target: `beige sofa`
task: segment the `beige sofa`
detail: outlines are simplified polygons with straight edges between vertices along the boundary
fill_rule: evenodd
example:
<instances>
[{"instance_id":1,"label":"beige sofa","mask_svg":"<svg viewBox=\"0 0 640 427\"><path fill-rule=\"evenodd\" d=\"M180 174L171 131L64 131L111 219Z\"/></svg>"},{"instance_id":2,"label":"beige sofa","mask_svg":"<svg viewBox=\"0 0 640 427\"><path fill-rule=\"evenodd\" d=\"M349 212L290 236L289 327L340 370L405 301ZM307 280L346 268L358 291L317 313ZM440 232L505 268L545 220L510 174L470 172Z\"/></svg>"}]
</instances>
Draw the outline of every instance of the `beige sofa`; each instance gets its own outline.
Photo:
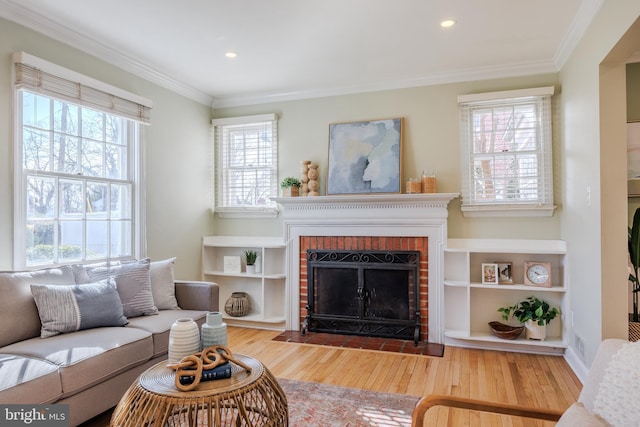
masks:
<instances>
[{"instance_id":1,"label":"beige sofa","mask_svg":"<svg viewBox=\"0 0 640 427\"><path fill-rule=\"evenodd\" d=\"M75 426L116 405L126 390L142 371L167 358L170 326L179 318L192 318L200 324L205 320L207 312L219 310L218 285L207 282L173 281L173 259L155 263L145 260L148 267L146 276L144 266L129 275L144 283L143 290L132 298L133 304L151 304L154 310L146 315L119 317L127 322L126 326L95 326L95 318L110 302L101 303L102 294L115 298L112 290L136 290L136 285L127 284L127 271L111 266L66 266L32 272L12 272L0 273L0 379L0 404L39 404L56 403L69 405L70 425ZM46 308L54 318L63 312L70 290L82 292L72 298L75 309L69 314L77 323L70 322L74 331L57 332L49 330L60 328L60 319L43 318ZM35 290L44 290L64 299L43 300L39 296L34 301ZM109 276L96 284L87 284L95 274ZM153 302L150 299L148 285L152 287ZM99 295L85 293L96 289ZM75 319L76 313L81 313L81 320ZM90 312L82 313L87 306Z\"/></svg>"}]
</instances>

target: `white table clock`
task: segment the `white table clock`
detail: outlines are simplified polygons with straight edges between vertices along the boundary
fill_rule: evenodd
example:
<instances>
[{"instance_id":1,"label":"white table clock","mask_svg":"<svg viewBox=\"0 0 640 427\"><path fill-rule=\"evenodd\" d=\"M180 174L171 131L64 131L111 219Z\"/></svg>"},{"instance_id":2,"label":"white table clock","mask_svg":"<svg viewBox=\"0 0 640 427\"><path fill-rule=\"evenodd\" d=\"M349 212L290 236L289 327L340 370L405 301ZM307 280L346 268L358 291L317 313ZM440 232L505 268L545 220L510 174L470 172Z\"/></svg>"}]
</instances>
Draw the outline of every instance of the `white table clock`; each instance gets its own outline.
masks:
<instances>
[{"instance_id":1,"label":"white table clock","mask_svg":"<svg viewBox=\"0 0 640 427\"><path fill-rule=\"evenodd\" d=\"M551 287L551 265L549 262L527 261L524 265L524 281L526 285L545 287Z\"/></svg>"}]
</instances>

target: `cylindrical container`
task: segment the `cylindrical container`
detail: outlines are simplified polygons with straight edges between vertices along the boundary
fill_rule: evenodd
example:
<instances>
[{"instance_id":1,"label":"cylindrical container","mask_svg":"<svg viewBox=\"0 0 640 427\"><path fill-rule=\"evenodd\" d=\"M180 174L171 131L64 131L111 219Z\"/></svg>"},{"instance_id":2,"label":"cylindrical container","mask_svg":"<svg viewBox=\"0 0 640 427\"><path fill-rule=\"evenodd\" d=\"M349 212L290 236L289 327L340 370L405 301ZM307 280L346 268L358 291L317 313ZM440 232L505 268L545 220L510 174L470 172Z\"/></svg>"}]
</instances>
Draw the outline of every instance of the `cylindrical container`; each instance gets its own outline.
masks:
<instances>
[{"instance_id":1,"label":"cylindrical container","mask_svg":"<svg viewBox=\"0 0 640 427\"><path fill-rule=\"evenodd\" d=\"M200 351L200 337L198 325L190 318L178 318L173 324L170 330L168 349L168 355L169 363L178 363L183 357L191 355Z\"/></svg>"},{"instance_id":2,"label":"cylindrical container","mask_svg":"<svg viewBox=\"0 0 640 427\"><path fill-rule=\"evenodd\" d=\"M421 179L421 189L422 193L436 193L436 179L435 172L432 171L429 175L424 170Z\"/></svg>"},{"instance_id":3,"label":"cylindrical container","mask_svg":"<svg viewBox=\"0 0 640 427\"><path fill-rule=\"evenodd\" d=\"M202 324L201 333L202 349L215 345L220 345L227 346L227 325L222 320L222 314L219 312L208 312L206 318L206 322Z\"/></svg>"},{"instance_id":4,"label":"cylindrical container","mask_svg":"<svg viewBox=\"0 0 640 427\"><path fill-rule=\"evenodd\" d=\"M405 190L407 194L420 193L421 191L421 183L415 178L411 178L406 182L406 186Z\"/></svg>"},{"instance_id":5,"label":"cylindrical container","mask_svg":"<svg viewBox=\"0 0 640 427\"><path fill-rule=\"evenodd\" d=\"M538 320L527 320L524 325L525 327L525 335L527 339L538 340L544 340L546 337L546 324L541 326L537 324Z\"/></svg>"},{"instance_id":6,"label":"cylindrical container","mask_svg":"<svg viewBox=\"0 0 640 427\"><path fill-rule=\"evenodd\" d=\"M233 292L230 298L226 301L225 306L225 312L231 316L236 317L241 317L247 315L250 310L249 296L244 292Z\"/></svg>"}]
</instances>

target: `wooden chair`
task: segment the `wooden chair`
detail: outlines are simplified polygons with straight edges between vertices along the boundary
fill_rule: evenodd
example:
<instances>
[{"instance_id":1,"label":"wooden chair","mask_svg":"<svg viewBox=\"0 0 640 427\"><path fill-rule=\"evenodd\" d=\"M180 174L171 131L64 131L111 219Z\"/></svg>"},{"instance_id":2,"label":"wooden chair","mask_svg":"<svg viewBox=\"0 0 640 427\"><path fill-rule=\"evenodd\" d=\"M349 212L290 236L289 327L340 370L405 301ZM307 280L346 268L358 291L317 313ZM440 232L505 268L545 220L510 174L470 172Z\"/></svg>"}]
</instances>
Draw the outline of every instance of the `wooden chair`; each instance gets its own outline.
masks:
<instances>
[{"instance_id":1,"label":"wooden chair","mask_svg":"<svg viewBox=\"0 0 640 427\"><path fill-rule=\"evenodd\" d=\"M485 401L453 396L437 395L430 395L420 399L413 411L412 422L413 427L423 427L426 413L429 409L435 406L445 406L451 408L455 408L480 411L515 416L540 419L550 421L558 421L563 414L563 411L528 407L524 406Z\"/></svg>"},{"instance_id":2,"label":"wooden chair","mask_svg":"<svg viewBox=\"0 0 640 427\"><path fill-rule=\"evenodd\" d=\"M414 409L412 416L412 427L423 427L427 411L434 406L440 406L514 416L539 419L549 421L560 421L557 425L566 427L577 426L585 427L589 426L604 426L603 421L592 413L594 400L608 363L612 357L626 341L617 339L607 339L600 344L598 351L577 402L572 405L565 411L532 407L479 400L454 396L436 395L429 395L419 400Z\"/></svg>"}]
</instances>

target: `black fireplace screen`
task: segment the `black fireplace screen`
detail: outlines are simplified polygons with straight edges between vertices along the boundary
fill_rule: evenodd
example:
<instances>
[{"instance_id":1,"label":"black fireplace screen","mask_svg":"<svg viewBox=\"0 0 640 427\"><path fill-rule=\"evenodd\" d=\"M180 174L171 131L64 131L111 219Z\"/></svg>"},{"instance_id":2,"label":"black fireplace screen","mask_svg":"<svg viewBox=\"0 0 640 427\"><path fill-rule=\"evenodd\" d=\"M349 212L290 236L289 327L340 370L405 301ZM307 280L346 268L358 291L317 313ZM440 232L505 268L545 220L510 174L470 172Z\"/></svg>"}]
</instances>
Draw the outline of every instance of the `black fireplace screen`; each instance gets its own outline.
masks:
<instances>
[{"instance_id":1,"label":"black fireplace screen","mask_svg":"<svg viewBox=\"0 0 640 427\"><path fill-rule=\"evenodd\" d=\"M419 342L420 326L419 301L419 271L420 253L416 251L352 251L308 250L307 255L307 276L308 288L307 315L303 324L302 332L310 331L409 339Z\"/></svg>"}]
</instances>

